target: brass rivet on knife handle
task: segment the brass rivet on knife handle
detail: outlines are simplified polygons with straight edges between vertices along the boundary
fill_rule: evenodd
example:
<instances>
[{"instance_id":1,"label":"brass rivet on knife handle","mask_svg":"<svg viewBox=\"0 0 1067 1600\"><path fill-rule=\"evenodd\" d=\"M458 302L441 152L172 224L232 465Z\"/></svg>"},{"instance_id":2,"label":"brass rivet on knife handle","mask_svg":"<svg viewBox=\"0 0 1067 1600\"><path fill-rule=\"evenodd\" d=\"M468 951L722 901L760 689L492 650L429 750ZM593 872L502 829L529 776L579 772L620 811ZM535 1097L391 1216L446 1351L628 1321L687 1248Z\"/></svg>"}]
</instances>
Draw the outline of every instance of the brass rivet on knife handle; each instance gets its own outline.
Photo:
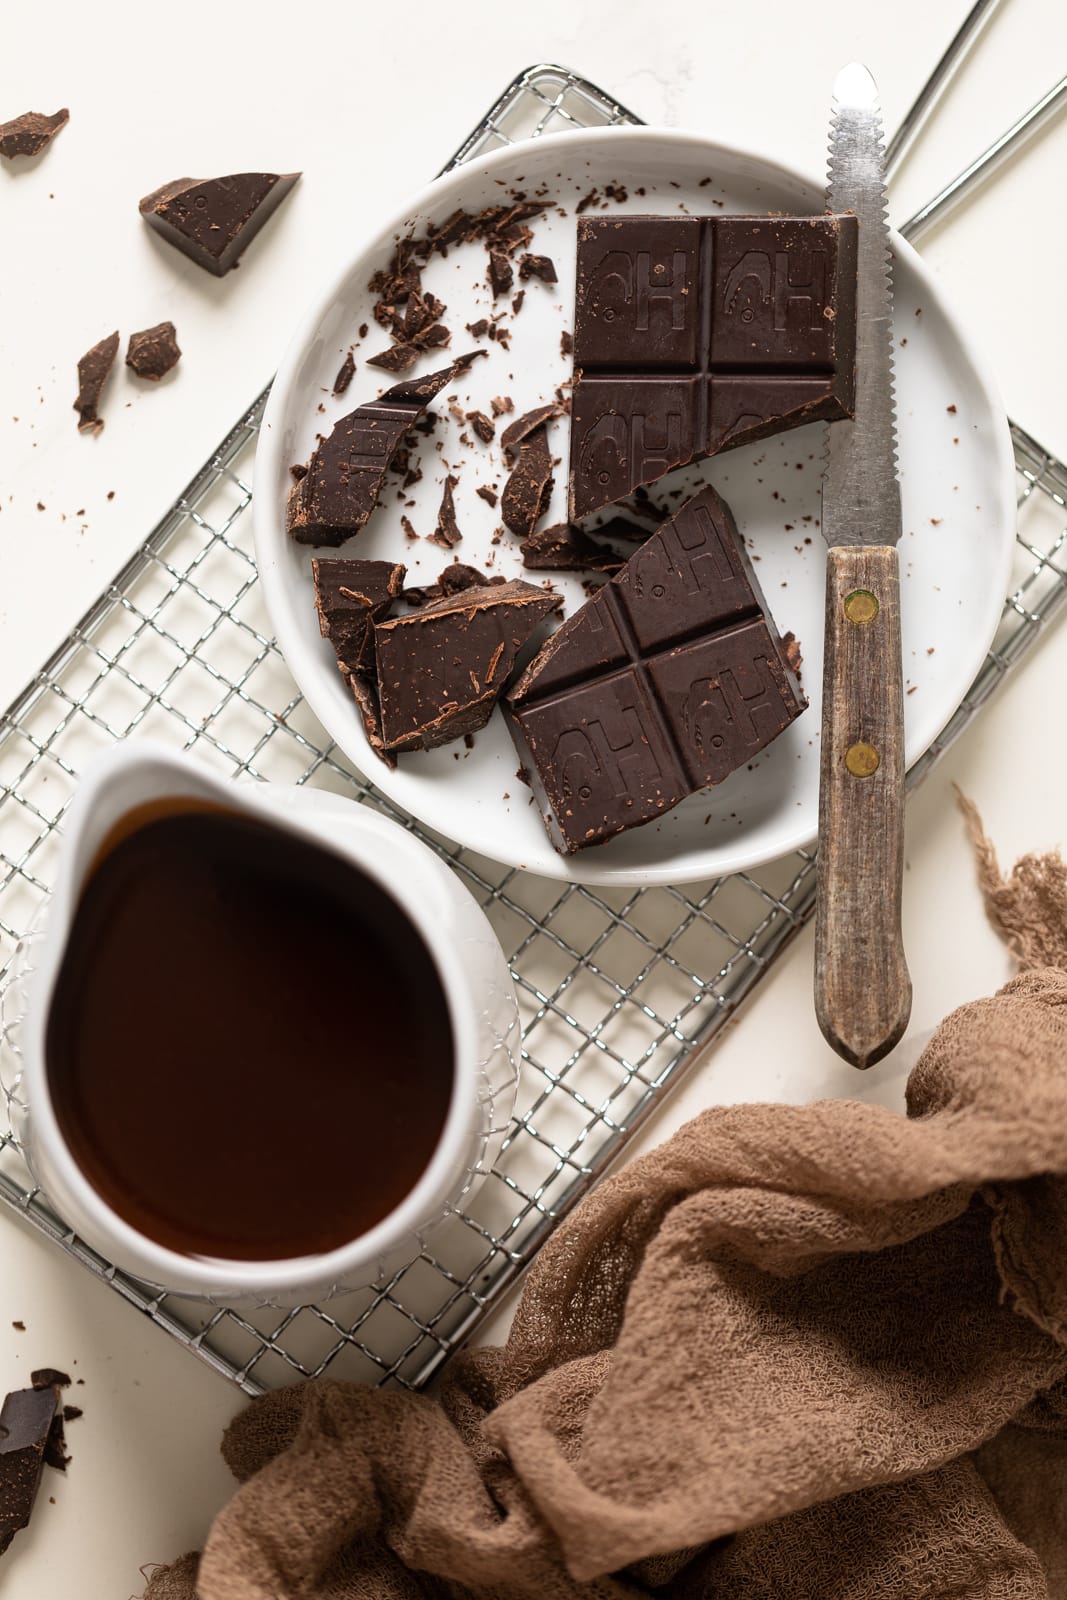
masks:
<instances>
[{"instance_id":1,"label":"brass rivet on knife handle","mask_svg":"<svg viewBox=\"0 0 1067 1600\"><path fill-rule=\"evenodd\" d=\"M903 694L900 647L899 572L896 548L888 545L855 545L828 550L818 893L816 903L815 1003L820 1028L835 1050L857 1067L868 1067L887 1053L902 1036L910 1014L911 986L904 957L900 923L903 846L902 796L904 775ZM849 615L849 602L859 595L877 597L875 615L858 627Z\"/></svg>"},{"instance_id":2,"label":"brass rivet on knife handle","mask_svg":"<svg viewBox=\"0 0 1067 1600\"><path fill-rule=\"evenodd\" d=\"M867 625L876 619L879 609L879 603L876 595L867 590L855 590L846 596L843 604L846 618L854 624Z\"/></svg>"}]
</instances>

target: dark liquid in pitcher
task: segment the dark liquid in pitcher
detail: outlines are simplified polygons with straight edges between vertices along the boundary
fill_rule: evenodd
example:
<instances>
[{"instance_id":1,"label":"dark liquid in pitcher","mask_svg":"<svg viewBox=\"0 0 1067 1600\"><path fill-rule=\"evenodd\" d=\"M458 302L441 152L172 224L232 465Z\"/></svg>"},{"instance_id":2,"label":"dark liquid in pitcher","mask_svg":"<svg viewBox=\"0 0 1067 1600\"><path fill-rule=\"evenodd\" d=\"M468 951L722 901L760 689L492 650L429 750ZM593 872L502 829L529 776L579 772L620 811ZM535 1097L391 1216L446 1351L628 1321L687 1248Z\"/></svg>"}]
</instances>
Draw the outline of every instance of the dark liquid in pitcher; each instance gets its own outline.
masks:
<instances>
[{"instance_id":1,"label":"dark liquid in pitcher","mask_svg":"<svg viewBox=\"0 0 1067 1600\"><path fill-rule=\"evenodd\" d=\"M174 800L130 814L106 843L82 893L53 995L46 1044L48 1082L61 1134L89 1181L114 1210L141 1233L181 1253L234 1259L279 1259L328 1251L365 1232L397 1206L426 1169L446 1120L455 1066L448 1006L433 962L418 933L386 893L354 867L312 843L223 809Z\"/></svg>"}]
</instances>

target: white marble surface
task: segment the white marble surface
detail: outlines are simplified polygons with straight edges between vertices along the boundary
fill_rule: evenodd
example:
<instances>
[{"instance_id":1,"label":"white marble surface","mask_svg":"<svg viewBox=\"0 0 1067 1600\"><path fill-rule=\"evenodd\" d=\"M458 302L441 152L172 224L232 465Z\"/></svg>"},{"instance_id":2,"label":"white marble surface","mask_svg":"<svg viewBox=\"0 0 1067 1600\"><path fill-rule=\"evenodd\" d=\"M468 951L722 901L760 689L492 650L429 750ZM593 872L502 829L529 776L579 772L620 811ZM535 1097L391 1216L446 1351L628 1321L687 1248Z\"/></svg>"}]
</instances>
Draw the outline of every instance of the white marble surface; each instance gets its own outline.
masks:
<instances>
[{"instance_id":1,"label":"white marble surface","mask_svg":"<svg viewBox=\"0 0 1067 1600\"><path fill-rule=\"evenodd\" d=\"M273 370L301 306L368 225L440 165L507 80L534 59L563 61L596 78L649 120L696 129L821 170L829 87L838 65L858 55L875 71L893 127L966 10L966 0L901 0L892 8L831 0L803 13L790 0L688 9L685 25L625 0L547 0L522 8L471 0L454 12L417 0L390 18L363 4L297 13L270 0L252 10L188 0L166 31L143 6L54 4L10 9L0 70L0 118L69 104L72 121L40 159L0 171L0 328L0 704L8 701L89 603ZM140 1590L139 1567L198 1544L228 1487L216 1440L241 1398L57 1250L0 1214L0 1385L11 1388L36 1364L63 1365L86 1381L72 1396L86 1414L70 1431L74 1460L66 1482L51 1475L33 1526L12 1545L0 1571L4 1600L75 1594L82 1600L118 1600ZM909 804L904 925L916 990L912 1027L901 1049L873 1078L858 1080L824 1046L810 1012L811 934L800 939L708 1062L642 1136L643 1147L707 1103L758 1097L804 1100L829 1092L893 1097L921 1040L950 1007L1003 981L1010 963L984 922L951 786L956 782L977 800L1006 863L1024 849L1066 843L1067 756L1044 719L1049 695L1067 679L1067 626L1052 634ZM1067 261L1066 121L1052 129L922 248L997 370L1010 413L1052 448L1067 454L1067 323L1058 287ZM1050 86L1067 60L1067 12L1042 0L1006 0L892 192L898 223ZM247 168L302 169L305 177L235 274L216 282L147 234L135 200L167 178ZM148 392L118 369L100 437L79 437L72 408L75 357L114 327L128 332L171 317L185 354L176 374ZM501 1333L506 1307L485 1334Z\"/></svg>"}]
</instances>

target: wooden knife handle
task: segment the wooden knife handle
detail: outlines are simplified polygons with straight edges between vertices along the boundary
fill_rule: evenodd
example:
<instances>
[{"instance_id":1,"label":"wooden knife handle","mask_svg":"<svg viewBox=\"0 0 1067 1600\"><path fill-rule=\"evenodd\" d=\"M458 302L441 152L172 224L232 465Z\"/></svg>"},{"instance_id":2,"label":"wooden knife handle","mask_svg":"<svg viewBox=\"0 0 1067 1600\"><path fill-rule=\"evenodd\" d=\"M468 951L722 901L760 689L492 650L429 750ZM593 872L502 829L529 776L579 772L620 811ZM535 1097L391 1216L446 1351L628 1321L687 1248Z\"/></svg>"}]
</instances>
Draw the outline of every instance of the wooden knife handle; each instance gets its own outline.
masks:
<instances>
[{"instance_id":1,"label":"wooden knife handle","mask_svg":"<svg viewBox=\"0 0 1067 1600\"><path fill-rule=\"evenodd\" d=\"M815 1005L820 1029L833 1048L856 1067L865 1068L882 1058L902 1037L911 1012L911 984L904 955L901 932L904 772L903 704L898 557L894 546L831 547L828 553L816 922Z\"/></svg>"}]
</instances>

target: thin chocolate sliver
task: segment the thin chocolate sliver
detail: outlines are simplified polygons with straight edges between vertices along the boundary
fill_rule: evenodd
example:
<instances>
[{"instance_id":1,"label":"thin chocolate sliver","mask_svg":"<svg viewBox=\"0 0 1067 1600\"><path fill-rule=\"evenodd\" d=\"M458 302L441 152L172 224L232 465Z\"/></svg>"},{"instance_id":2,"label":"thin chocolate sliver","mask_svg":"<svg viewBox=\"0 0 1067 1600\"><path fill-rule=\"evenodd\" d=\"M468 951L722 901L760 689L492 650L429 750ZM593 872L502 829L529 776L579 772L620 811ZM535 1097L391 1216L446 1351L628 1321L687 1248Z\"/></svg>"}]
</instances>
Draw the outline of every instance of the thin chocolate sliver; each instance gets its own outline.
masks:
<instances>
[{"instance_id":1,"label":"thin chocolate sliver","mask_svg":"<svg viewBox=\"0 0 1067 1600\"><path fill-rule=\"evenodd\" d=\"M519 458L505 485L501 499L501 515L507 527L521 539L528 539L548 506L552 487L552 460L547 441L546 428L540 427L522 441L519 451Z\"/></svg>"},{"instance_id":2,"label":"thin chocolate sliver","mask_svg":"<svg viewBox=\"0 0 1067 1600\"><path fill-rule=\"evenodd\" d=\"M500 250L495 249L490 251L490 259L488 273L489 282L495 299L511 290L513 283L513 271L511 263L506 255Z\"/></svg>"},{"instance_id":3,"label":"thin chocolate sliver","mask_svg":"<svg viewBox=\"0 0 1067 1600\"><path fill-rule=\"evenodd\" d=\"M479 410L474 410L466 413L467 420L480 440L485 443L491 442L495 436L495 424L485 413Z\"/></svg>"},{"instance_id":4,"label":"thin chocolate sliver","mask_svg":"<svg viewBox=\"0 0 1067 1600\"><path fill-rule=\"evenodd\" d=\"M462 540L462 534L458 526L454 505L453 492L458 483L458 479L450 475L445 478L435 531L429 538L429 542L440 544L449 550Z\"/></svg>"},{"instance_id":5,"label":"thin chocolate sliver","mask_svg":"<svg viewBox=\"0 0 1067 1600\"><path fill-rule=\"evenodd\" d=\"M221 277L236 265L239 257L297 182L301 173L246 172L207 180L179 178L163 185L139 201L139 211L149 225L173 246L210 273Z\"/></svg>"},{"instance_id":6,"label":"thin chocolate sliver","mask_svg":"<svg viewBox=\"0 0 1067 1600\"><path fill-rule=\"evenodd\" d=\"M524 281L535 278L547 284L554 284L558 282L557 273L551 258L543 255L524 254L520 259L519 266L519 277Z\"/></svg>"},{"instance_id":7,"label":"thin chocolate sliver","mask_svg":"<svg viewBox=\"0 0 1067 1600\"><path fill-rule=\"evenodd\" d=\"M509 465L513 465L519 448L524 439L546 424L560 413L560 405L555 401L535 408L521 415L505 428L501 436L500 441L505 459Z\"/></svg>"},{"instance_id":8,"label":"thin chocolate sliver","mask_svg":"<svg viewBox=\"0 0 1067 1600\"><path fill-rule=\"evenodd\" d=\"M388 768L395 769L396 759L383 743L380 705L377 687L373 680L367 675L349 672L341 665L342 676L354 698L371 749Z\"/></svg>"},{"instance_id":9,"label":"thin chocolate sliver","mask_svg":"<svg viewBox=\"0 0 1067 1600\"><path fill-rule=\"evenodd\" d=\"M166 321L130 335L125 364L140 377L156 382L171 371L181 357L181 351L177 343L175 325L170 321Z\"/></svg>"},{"instance_id":10,"label":"thin chocolate sliver","mask_svg":"<svg viewBox=\"0 0 1067 1600\"><path fill-rule=\"evenodd\" d=\"M355 372L355 364L353 352L349 350L339 368L332 387L332 393L334 397L339 397L347 391Z\"/></svg>"},{"instance_id":11,"label":"thin chocolate sliver","mask_svg":"<svg viewBox=\"0 0 1067 1600\"><path fill-rule=\"evenodd\" d=\"M99 417L97 408L104 385L112 369L119 346L119 335L117 330L95 345L80 358L77 365L79 389L74 405L79 414L78 431L98 433L104 428L104 420Z\"/></svg>"},{"instance_id":12,"label":"thin chocolate sliver","mask_svg":"<svg viewBox=\"0 0 1067 1600\"><path fill-rule=\"evenodd\" d=\"M581 529L569 523L559 523L532 533L520 543L524 566L530 570L561 571L597 571L610 574L617 572L625 565L625 557L616 552L600 546Z\"/></svg>"},{"instance_id":13,"label":"thin chocolate sliver","mask_svg":"<svg viewBox=\"0 0 1067 1600\"><path fill-rule=\"evenodd\" d=\"M338 420L329 436L313 452L306 471L289 493L286 515L287 530L298 543L338 547L364 526L376 506L385 476L411 425L420 419L432 399L469 367L477 352L422 378L401 382Z\"/></svg>"},{"instance_id":14,"label":"thin chocolate sliver","mask_svg":"<svg viewBox=\"0 0 1067 1600\"><path fill-rule=\"evenodd\" d=\"M51 115L30 111L0 125L0 155L8 159L36 156L69 120L69 110L64 108Z\"/></svg>"}]
</instances>

